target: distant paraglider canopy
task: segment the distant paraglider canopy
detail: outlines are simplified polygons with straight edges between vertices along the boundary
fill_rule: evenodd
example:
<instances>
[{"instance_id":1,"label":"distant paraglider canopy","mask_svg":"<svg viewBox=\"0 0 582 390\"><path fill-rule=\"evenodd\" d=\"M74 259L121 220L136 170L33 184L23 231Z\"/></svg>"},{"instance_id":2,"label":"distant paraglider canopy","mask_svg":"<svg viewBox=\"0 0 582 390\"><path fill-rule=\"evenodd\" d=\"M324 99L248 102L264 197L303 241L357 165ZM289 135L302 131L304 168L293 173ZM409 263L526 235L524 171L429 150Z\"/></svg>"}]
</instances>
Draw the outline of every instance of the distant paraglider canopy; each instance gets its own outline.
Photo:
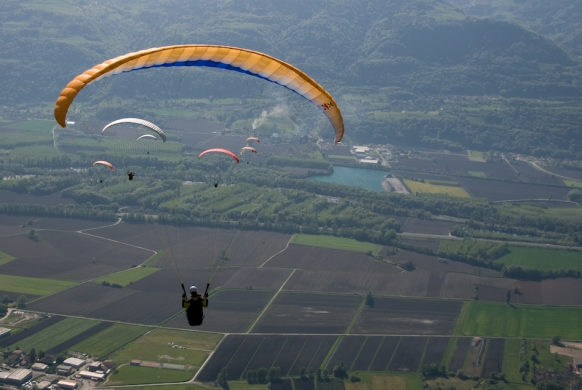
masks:
<instances>
[{"instance_id":1,"label":"distant paraglider canopy","mask_svg":"<svg viewBox=\"0 0 582 390\"><path fill-rule=\"evenodd\" d=\"M241 148L241 154L244 151L251 151L251 152L256 154L258 153L256 149L248 146L244 146L246 147Z\"/></svg>"},{"instance_id":2,"label":"distant paraglider canopy","mask_svg":"<svg viewBox=\"0 0 582 390\"><path fill-rule=\"evenodd\" d=\"M160 136L164 143L166 140L166 136L162 129L152 123L148 121L137 118L124 118L112 122L108 124L103 128L102 133L103 133L109 128L116 125L126 123L131 123L140 125L144 126L148 128Z\"/></svg>"},{"instance_id":3,"label":"distant paraglider canopy","mask_svg":"<svg viewBox=\"0 0 582 390\"><path fill-rule=\"evenodd\" d=\"M214 149L209 149L199 154L198 158L200 158L204 155L211 153L222 153L230 156L235 159L238 164L240 161L237 155L230 151L225 149L217 148L212 148Z\"/></svg>"},{"instance_id":4,"label":"distant paraglider canopy","mask_svg":"<svg viewBox=\"0 0 582 390\"><path fill-rule=\"evenodd\" d=\"M114 167L112 164L106 161L97 161L93 163L92 166L101 165L107 166L111 171L114 171L115 168Z\"/></svg>"},{"instance_id":5,"label":"distant paraglider canopy","mask_svg":"<svg viewBox=\"0 0 582 390\"><path fill-rule=\"evenodd\" d=\"M260 139L256 137L250 137L246 139L247 143L252 140L256 141L256 142L260 143Z\"/></svg>"},{"instance_id":6,"label":"distant paraglider canopy","mask_svg":"<svg viewBox=\"0 0 582 390\"><path fill-rule=\"evenodd\" d=\"M321 109L327 117L335 130L335 143L341 142L344 132L344 124L341 112L332 95L305 73L292 65L271 56L255 51L235 47L211 45L178 45L158 48L153 48L126 54L106 61L94 67L75 77L62 91L56 102L54 110L54 116L56 120L62 127L66 127L66 116L68 109L79 92L88 84L106 77L120 73L156 67L185 66L198 66L218 68L236 71L258 77L283 86L308 100Z\"/></svg>"},{"instance_id":7,"label":"distant paraglider canopy","mask_svg":"<svg viewBox=\"0 0 582 390\"><path fill-rule=\"evenodd\" d=\"M136 140L140 140L144 139L157 141L157 138L154 136L150 134L146 134L137 138Z\"/></svg>"}]
</instances>

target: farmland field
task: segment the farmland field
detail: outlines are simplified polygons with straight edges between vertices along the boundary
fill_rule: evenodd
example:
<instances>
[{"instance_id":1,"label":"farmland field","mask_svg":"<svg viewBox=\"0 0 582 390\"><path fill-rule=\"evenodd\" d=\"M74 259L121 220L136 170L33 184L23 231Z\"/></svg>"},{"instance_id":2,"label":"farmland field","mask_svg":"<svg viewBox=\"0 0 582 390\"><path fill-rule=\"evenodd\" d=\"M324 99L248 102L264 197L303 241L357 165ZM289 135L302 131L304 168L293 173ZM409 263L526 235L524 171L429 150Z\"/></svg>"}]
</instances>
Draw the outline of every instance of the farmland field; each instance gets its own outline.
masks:
<instances>
[{"instance_id":1,"label":"farmland field","mask_svg":"<svg viewBox=\"0 0 582 390\"><path fill-rule=\"evenodd\" d=\"M257 350L264 341L264 337L260 336L256 337L246 337L243 342L241 346L232 357L227 367L229 377L234 379L239 378L246 372L246 368L251 359L253 358Z\"/></svg>"},{"instance_id":2,"label":"farmland field","mask_svg":"<svg viewBox=\"0 0 582 390\"><path fill-rule=\"evenodd\" d=\"M522 379L521 374L519 370L520 363L519 356L522 340L516 339L506 339L505 342L503 357L503 362L502 371L506 374L508 381L515 382L520 382ZM526 355L527 357L527 350Z\"/></svg>"},{"instance_id":3,"label":"farmland field","mask_svg":"<svg viewBox=\"0 0 582 390\"><path fill-rule=\"evenodd\" d=\"M64 317L56 316L51 316L50 318L46 319L35 325L18 333L6 338L0 339L0 347L7 347L12 344L16 344L22 340L33 336L37 333L42 331L64 320Z\"/></svg>"},{"instance_id":4,"label":"farmland field","mask_svg":"<svg viewBox=\"0 0 582 390\"><path fill-rule=\"evenodd\" d=\"M431 334L440 335L451 334L463 303L456 301L445 301L397 298L375 298L373 307L365 306L351 331L351 333L365 333L380 334L384 333L397 334Z\"/></svg>"},{"instance_id":5,"label":"farmland field","mask_svg":"<svg viewBox=\"0 0 582 390\"><path fill-rule=\"evenodd\" d=\"M38 351L42 350L47 351L65 341L93 327L99 323L97 321L77 318L66 318L66 319L38 332L31 336L19 341L10 346L13 347L17 346L23 350L28 351L32 348L34 348Z\"/></svg>"},{"instance_id":6,"label":"farmland field","mask_svg":"<svg viewBox=\"0 0 582 390\"><path fill-rule=\"evenodd\" d=\"M359 354L361 349L366 341L366 336L344 336L329 360L326 368L327 368L329 372L333 372L333 367L343 361L348 371L349 371Z\"/></svg>"},{"instance_id":7,"label":"farmland field","mask_svg":"<svg viewBox=\"0 0 582 390\"><path fill-rule=\"evenodd\" d=\"M450 195L448 196L467 198L471 196L464 188L460 187L450 186L436 185L425 183L404 179L404 183L409 189L413 193L420 193L439 194Z\"/></svg>"},{"instance_id":8,"label":"farmland field","mask_svg":"<svg viewBox=\"0 0 582 390\"><path fill-rule=\"evenodd\" d=\"M15 259L15 258L2 252L0 252L0 266L5 264Z\"/></svg>"},{"instance_id":9,"label":"farmland field","mask_svg":"<svg viewBox=\"0 0 582 390\"><path fill-rule=\"evenodd\" d=\"M124 345L134 340L146 332L149 328L134 325L118 324L114 324L114 325L98 333L91 337L84 340L70 348L71 350L102 358L113 352Z\"/></svg>"},{"instance_id":10,"label":"farmland field","mask_svg":"<svg viewBox=\"0 0 582 390\"><path fill-rule=\"evenodd\" d=\"M414 372L418 370L428 338L423 337L402 337L399 345L393 357L388 369L389 371Z\"/></svg>"},{"instance_id":11,"label":"farmland field","mask_svg":"<svg viewBox=\"0 0 582 390\"><path fill-rule=\"evenodd\" d=\"M69 348L78 343L112 326L114 324L110 322L101 322L96 325L57 345L47 350L46 353L53 355L57 355L61 352L65 352L69 350Z\"/></svg>"},{"instance_id":12,"label":"farmland field","mask_svg":"<svg viewBox=\"0 0 582 390\"><path fill-rule=\"evenodd\" d=\"M222 368L226 367L240 347L247 336L235 335L227 335L221 342L202 371L197 374L196 379L203 382L215 381Z\"/></svg>"},{"instance_id":13,"label":"farmland field","mask_svg":"<svg viewBox=\"0 0 582 390\"><path fill-rule=\"evenodd\" d=\"M45 296L73 286L77 283L57 280L36 278L0 274L0 285L3 291L18 293Z\"/></svg>"},{"instance_id":14,"label":"farmland field","mask_svg":"<svg viewBox=\"0 0 582 390\"><path fill-rule=\"evenodd\" d=\"M254 289L277 290L285 281L292 271L288 270L284 270L267 268L239 268L230 278L220 285L221 288L228 289L238 288L239 289L246 288L249 286Z\"/></svg>"},{"instance_id":15,"label":"farmland field","mask_svg":"<svg viewBox=\"0 0 582 390\"><path fill-rule=\"evenodd\" d=\"M446 337L431 337L428 342L425 353L422 363L423 366L434 364L440 367L444 355L450 340L450 338Z\"/></svg>"},{"instance_id":16,"label":"farmland field","mask_svg":"<svg viewBox=\"0 0 582 390\"><path fill-rule=\"evenodd\" d=\"M183 382L193 378L193 373L188 371L184 371L152 368L135 366L123 366L118 369L118 373L110 375L105 384L112 386L117 385L144 384L174 382Z\"/></svg>"},{"instance_id":17,"label":"farmland field","mask_svg":"<svg viewBox=\"0 0 582 390\"><path fill-rule=\"evenodd\" d=\"M217 332L246 332L248 329L272 296L272 292L249 290L227 290L212 295L209 299L209 306L204 311L206 316L202 325L196 329ZM184 314L181 310L178 315L163 325L163 326L186 329L191 329ZM176 301L174 305L178 305L180 301Z\"/></svg>"},{"instance_id":18,"label":"farmland field","mask_svg":"<svg viewBox=\"0 0 582 390\"><path fill-rule=\"evenodd\" d=\"M483 368L481 374L481 378L489 378L490 374L493 373L498 374L502 372L503 364L504 352L505 340L501 338L496 338L488 340L488 344L486 356L483 357Z\"/></svg>"},{"instance_id":19,"label":"farmland field","mask_svg":"<svg viewBox=\"0 0 582 390\"><path fill-rule=\"evenodd\" d=\"M370 366L370 371L383 371L387 370L389 364L400 341L401 337L395 337L387 336L383 338L382 342L379 346L375 356Z\"/></svg>"},{"instance_id":20,"label":"farmland field","mask_svg":"<svg viewBox=\"0 0 582 390\"><path fill-rule=\"evenodd\" d=\"M145 267L137 267L111 275L106 276L92 280L92 282L100 284L103 282L107 282L111 284L118 284L122 286L126 286L135 282L156 272L160 270L159 268Z\"/></svg>"},{"instance_id":21,"label":"farmland field","mask_svg":"<svg viewBox=\"0 0 582 390\"><path fill-rule=\"evenodd\" d=\"M323 337L310 337L308 341L304 345L301 351L297 356L293 365L288 375L299 375L300 371L302 367L309 368L316 370L322 365L324 359L336 341L337 337L335 336L327 336Z\"/></svg>"},{"instance_id":22,"label":"farmland field","mask_svg":"<svg viewBox=\"0 0 582 390\"><path fill-rule=\"evenodd\" d=\"M156 329L122 347L108 357L119 364L127 364L133 359L170 363L183 364L192 367L200 367L207 357L210 351L216 344L221 337L221 335L212 334L208 335L201 333L194 333L172 330ZM189 336L192 340L199 339L200 343L193 343L188 341ZM203 345L205 349L195 348L191 346L198 346ZM171 345L177 345L182 348L175 348Z\"/></svg>"},{"instance_id":23,"label":"farmland field","mask_svg":"<svg viewBox=\"0 0 582 390\"><path fill-rule=\"evenodd\" d=\"M142 292L129 288L115 288L89 283L85 283L49 297L31 303L28 307L32 309L64 314L85 316L107 320L130 322L148 325L157 324L166 320L180 311L180 301L176 297L180 292L173 295L165 293L151 292ZM155 306L157 310L150 310Z\"/></svg>"},{"instance_id":24,"label":"farmland field","mask_svg":"<svg viewBox=\"0 0 582 390\"><path fill-rule=\"evenodd\" d=\"M566 339L582 339L582 329L580 325L582 318L582 307L556 307L512 306L501 304L474 302L467 302L455 333L462 335L471 335L497 337L503 337L550 338L557 334ZM496 321L489 320L496 317Z\"/></svg>"},{"instance_id":25,"label":"farmland field","mask_svg":"<svg viewBox=\"0 0 582 390\"><path fill-rule=\"evenodd\" d=\"M336 249L365 253L371 251L374 256L378 255L382 249L381 245L365 242L358 241L354 239L340 237L319 235L294 234L291 239L290 243L301 245L313 246L318 247Z\"/></svg>"},{"instance_id":26,"label":"farmland field","mask_svg":"<svg viewBox=\"0 0 582 390\"><path fill-rule=\"evenodd\" d=\"M342 333L346 330L362 301L362 297L350 295L326 295L320 294L310 295L295 293L282 292L271 305L253 330L253 332L260 333Z\"/></svg>"},{"instance_id":27,"label":"farmland field","mask_svg":"<svg viewBox=\"0 0 582 390\"><path fill-rule=\"evenodd\" d=\"M351 370L356 371L367 371L373 360L382 342L383 338L380 336L367 336L365 342L362 346L359 354L352 365Z\"/></svg>"},{"instance_id":28,"label":"farmland field","mask_svg":"<svg viewBox=\"0 0 582 390\"><path fill-rule=\"evenodd\" d=\"M266 267L297 269L308 270L325 270L336 269L344 271L365 271L381 273L389 273L400 272L400 270L388 264L376 260L366 254L335 249L321 248L304 245L290 244L288 248L265 264Z\"/></svg>"},{"instance_id":29,"label":"farmland field","mask_svg":"<svg viewBox=\"0 0 582 390\"><path fill-rule=\"evenodd\" d=\"M521 199L547 199L551 198L564 200L570 188L564 187L550 186L531 183L493 180L487 180L469 177L458 177L459 183L474 197L484 197L494 201Z\"/></svg>"},{"instance_id":30,"label":"farmland field","mask_svg":"<svg viewBox=\"0 0 582 390\"><path fill-rule=\"evenodd\" d=\"M332 271L310 271L296 270L285 286L285 290L300 291L306 291L365 294L371 292L375 295L398 295L405 286L409 286L412 281L412 274L387 274L387 273Z\"/></svg>"},{"instance_id":31,"label":"farmland field","mask_svg":"<svg viewBox=\"0 0 582 390\"><path fill-rule=\"evenodd\" d=\"M288 375L292 368L298 356L301 352L306 344L306 343L314 341L313 337L305 336L287 336L286 341L279 355L275 361L274 360L273 366L280 368L283 376Z\"/></svg>"},{"instance_id":32,"label":"farmland field","mask_svg":"<svg viewBox=\"0 0 582 390\"><path fill-rule=\"evenodd\" d=\"M467 352L471 343L471 338L467 337L457 339L457 344L452 356L448 369L455 372L462 368L463 368L464 363Z\"/></svg>"},{"instance_id":33,"label":"farmland field","mask_svg":"<svg viewBox=\"0 0 582 390\"><path fill-rule=\"evenodd\" d=\"M510 253L496 260L506 265L517 265L546 270L553 269L573 269L582 271L582 252L575 251L557 250L538 248L527 247L509 246Z\"/></svg>"}]
</instances>

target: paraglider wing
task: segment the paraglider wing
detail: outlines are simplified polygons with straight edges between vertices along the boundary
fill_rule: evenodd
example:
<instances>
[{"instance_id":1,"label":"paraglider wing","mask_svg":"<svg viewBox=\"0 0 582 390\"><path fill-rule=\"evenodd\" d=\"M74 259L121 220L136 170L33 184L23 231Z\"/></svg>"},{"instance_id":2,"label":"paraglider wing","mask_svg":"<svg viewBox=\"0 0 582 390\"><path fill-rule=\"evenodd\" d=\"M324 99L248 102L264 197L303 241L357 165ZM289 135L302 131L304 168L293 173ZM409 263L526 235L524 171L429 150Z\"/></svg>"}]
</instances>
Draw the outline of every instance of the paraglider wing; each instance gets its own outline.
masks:
<instances>
[{"instance_id":1,"label":"paraglider wing","mask_svg":"<svg viewBox=\"0 0 582 390\"><path fill-rule=\"evenodd\" d=\"M246 146L242 148L241 149L241 153L246 150L250 151L256 154L258 153L256 149L251 147Z\"/></svg>"},{"instance_id":2,"label":"paraglider wing","mask_svg":"<svg viewBox=\"0 0 582 390\"><path fill-rule=\"evenodd\" d=\"M251 140L253 140L259 143L260 143L260 139L256 137L250 137L246 139L247 142Z\"/></svg>"},{"instance_id":3,"label":"paraglider wing","mask_svg":"<svg viewBox=\"0 0 582 390\"><path fill-rule=\"evenodd\" d=\"M92 166L101 165L107 166L111 171L114 171L115 168L114 167L112 164L106 161L97 161L93 163Z\"/></svg>"},{"instance_id":4,"label":"paraglider wing","mask_svg":"<svg viewBox=\"0 0 582 390\"><path fill-rule=\"evenodd\" d=\"M258 77L283 86L302 96L320 108L328 118L335 131L335 143L341 142L344 132L344 124L340 109L331 94L305 73L291 65L268 55L255 51L234 47L210 45L177 45L158 48L154 48L126 54L106 61L88 70L74 78L62 91L55 104L54 113L55 119L62 127L66 127L66 114L75 97L87 84L115 74L154 67L187 66L202 66L220 68L237 71Z\"/></svg>"},{"instance_id":5,"label":"paraglider wing","mask_svg":"<svg viewBox=\"0 0 582 390\"><path fill-rule=\"evenodd\" d=\"M147 139L153 140L157 141L157 138L154 136L150 134L147 134L143 135L137 138L136 140Z\"/></svg>"},{"instance_id":6,"label":"paraglider wing","mask_svg":"<svg viewBox=\"0 0 582 390\"><path fill-rule=\"evenodd\" d=\"M140 119L136 118L124 118L112 122L108 124L103 128L102 133L109 128L116 125L124 123L131 123L141 125L146 127L158 134L162 138L163 142L166 142L166 136L164 132L159 127L152 123L145 120Z\"/></svg>"},{"instance_id":7,"label":"paraglider wing","mask_svg":"<svg viewBox=\"0 0 582 390\"><path fill-rule=\"evenodd\" d=\"M232 157L236 160L237 163L241 162L240 161L237 155L230 151L225 149L217 148L212 148L214 149L209 149L199 154L198 158L200 158L204 155L210 153L223 153L228 155Z\"/></svg>"}]
</instances>

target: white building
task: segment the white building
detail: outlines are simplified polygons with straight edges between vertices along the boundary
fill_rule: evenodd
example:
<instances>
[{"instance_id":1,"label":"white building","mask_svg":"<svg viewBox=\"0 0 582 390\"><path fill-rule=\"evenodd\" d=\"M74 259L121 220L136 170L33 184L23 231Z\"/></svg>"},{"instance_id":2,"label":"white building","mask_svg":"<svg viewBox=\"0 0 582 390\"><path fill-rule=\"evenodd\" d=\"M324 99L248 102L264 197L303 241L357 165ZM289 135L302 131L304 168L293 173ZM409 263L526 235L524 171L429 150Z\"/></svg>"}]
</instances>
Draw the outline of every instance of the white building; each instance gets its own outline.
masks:
<instances>
[{"instance_id":1,"label":"white building","mask_svg":"<svg viewBox=\"0 0 582 390\"><path fill-rule=\"evenodd\" d=\"M62 380L57 383L57 384L61 389L68 390L76 390L78 386L78 383L74 381L68 380Z\"/></svg>"},{"instance_id":2,"label":"white building","mask_svg":"<svg viewBox=\"0 0 582 390\"><path fill-rule=\"evenodd\" d=\"M81 359L75 358L68 358L62 362L64 363L62 364L67 365L75 368L79 368L82 367L85 363L86 361Z\"/></svg>"}]
</instances>

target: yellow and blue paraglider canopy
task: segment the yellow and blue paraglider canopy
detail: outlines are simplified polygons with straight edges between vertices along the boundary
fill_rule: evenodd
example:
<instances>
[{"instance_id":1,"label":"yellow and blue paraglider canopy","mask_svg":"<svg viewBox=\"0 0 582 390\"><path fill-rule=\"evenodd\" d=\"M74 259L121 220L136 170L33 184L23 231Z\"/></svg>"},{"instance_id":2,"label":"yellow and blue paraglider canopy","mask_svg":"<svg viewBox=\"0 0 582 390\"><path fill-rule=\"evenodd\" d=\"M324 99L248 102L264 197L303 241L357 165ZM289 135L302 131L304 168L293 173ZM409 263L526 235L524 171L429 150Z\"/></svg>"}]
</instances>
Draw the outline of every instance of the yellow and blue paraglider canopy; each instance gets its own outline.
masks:
<instances>
[{"instance_id":1,"label":"yellow and blue paraglider canopy","mask_svg":"<svg viewBox=\"0 0 582 390\"><path fill-rule=\"evenodd\" d=\"M264 79L283 86L295 92L310 101L321 109L328 118L335 131L335 143L341 142L344 132L344 125L342 115L340 110L331 94L305 73L293 66L274 57L255 51L235 47L211 45L178 45L149 49L126 54L106 61L87 70L73 79L62 91L56 102L54 113L55 119L62 127L66 127L66 115L69 108L76 96L86 85L106 77L125 72L157 67L188 66L196 66L220 68L244 73Z\"/></svg>"}]
</instances>

